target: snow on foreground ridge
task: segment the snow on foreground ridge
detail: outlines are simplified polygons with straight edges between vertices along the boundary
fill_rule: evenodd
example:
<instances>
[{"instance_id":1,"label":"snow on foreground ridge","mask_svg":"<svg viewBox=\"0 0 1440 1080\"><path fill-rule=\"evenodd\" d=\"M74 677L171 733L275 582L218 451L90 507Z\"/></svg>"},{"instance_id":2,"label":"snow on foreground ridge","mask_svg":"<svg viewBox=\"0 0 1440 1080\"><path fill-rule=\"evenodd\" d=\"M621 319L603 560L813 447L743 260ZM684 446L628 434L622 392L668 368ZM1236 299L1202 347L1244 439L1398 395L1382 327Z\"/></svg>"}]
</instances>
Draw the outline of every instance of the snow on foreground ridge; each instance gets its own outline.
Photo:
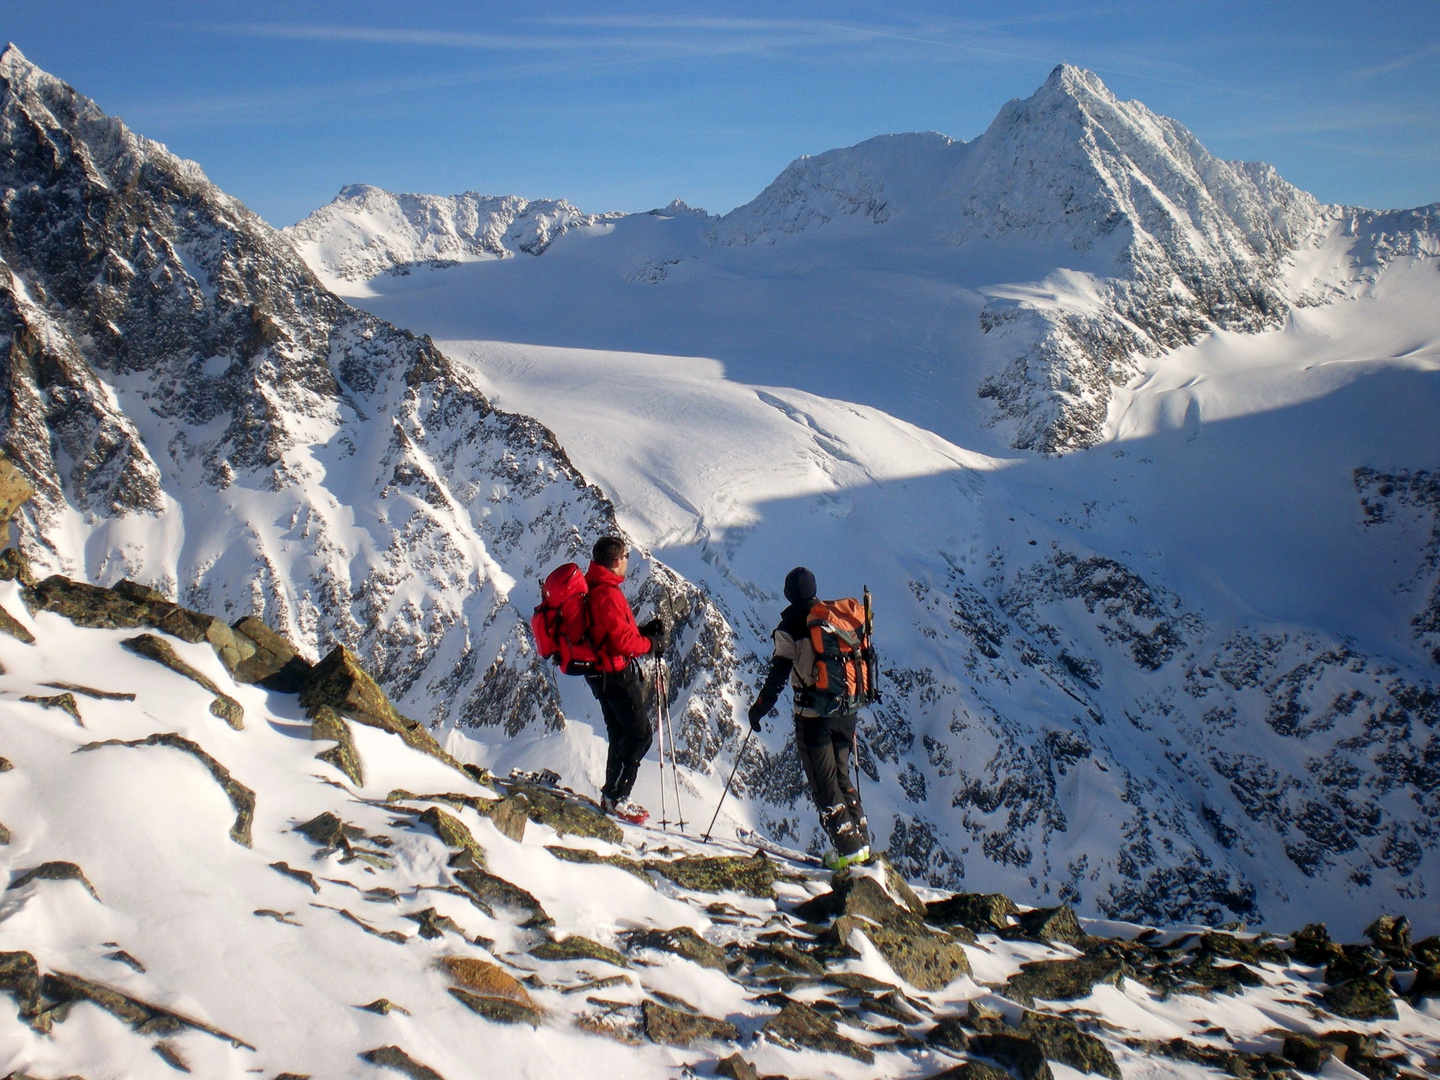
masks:
<instances>
[{"instance_id":1,"label":"snow on foreground ridge","mask_svg":"<svg viewBox=\"0 0 1440 1080\"><path fill-rule=\"evenodd\" d=\"M27 616L17 583L0 583L0 602L35 643L0 634L0 706L5 732L0 809L10 840L0 853L11 886L0 896L0 1069L27 1076L168 1077L179 1067L210 1078L273 1075L537 1078L576 1074L600 1077L714 1075L720 1059L738 1054L762 1075L847 1078L931 1075L970 1059L1012 1062L1030 1052L1051 1059L1053 1074L1207 1076L1206 1064L1260 1076L1335 1052L1372 1080L1384 1080L1433 1064L1440 1051L1440 1002L1369 989L1365 999L1324 987L1313 949L1349 958L1337 947L1066 921L1064 910L1026 915L986 898L972 907L933 891L916 896L880 868L834 881L803 863L750 859L748 851L606 822L584 804L538 788L506 797L373 727L347 724L365 771L363 787L326 760L293 696L233 682L209 646L168 639L176 654L244 709L243 727L228 726L210 710L211 691L122 647L131 631L81 629L49 611ZM172 732L254 794L246 844L236 840L237 802L196 755L174 745L129 745ZM1399 979L1440 991L1424 967ZM564 808L553 818L534 811L548 798ZM22 958L33 957L41 982L27 981ZM716 865L682 856L748 856Z\"/></svg>"}]
</instances>

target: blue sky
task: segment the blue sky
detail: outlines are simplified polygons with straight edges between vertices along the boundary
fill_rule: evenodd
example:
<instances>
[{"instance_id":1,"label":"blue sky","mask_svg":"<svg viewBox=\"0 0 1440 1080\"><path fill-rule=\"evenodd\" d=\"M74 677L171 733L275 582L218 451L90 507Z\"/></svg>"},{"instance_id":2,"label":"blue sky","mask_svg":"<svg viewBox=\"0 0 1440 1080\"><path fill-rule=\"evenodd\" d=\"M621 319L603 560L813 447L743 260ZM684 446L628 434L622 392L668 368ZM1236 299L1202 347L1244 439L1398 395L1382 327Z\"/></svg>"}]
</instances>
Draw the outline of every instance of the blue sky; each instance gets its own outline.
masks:
<instances>
[{"instance_id":1,"label":"blue sky","mask_svg":"<svg viewBox=\"0 0 1440 1080\"><path fill-rule=\"evenodd\" d=\"M677 197L719 213L754 197L791 159L896 130L937 130L964 140L980 134L1006 99L1028 96L1060 60L1094 69L1117 94L1179 119L1223 157L1265 160L1323 200L1402 208L1440 200L1440 2L990 3L889 2L653 3L150 3L7 0L0 12L0 36L143 133L202 163L212 179L278 226L291 223L353 181L408 191L564 197L588 211L649 209Z\"/></svg>"}]
</instances>

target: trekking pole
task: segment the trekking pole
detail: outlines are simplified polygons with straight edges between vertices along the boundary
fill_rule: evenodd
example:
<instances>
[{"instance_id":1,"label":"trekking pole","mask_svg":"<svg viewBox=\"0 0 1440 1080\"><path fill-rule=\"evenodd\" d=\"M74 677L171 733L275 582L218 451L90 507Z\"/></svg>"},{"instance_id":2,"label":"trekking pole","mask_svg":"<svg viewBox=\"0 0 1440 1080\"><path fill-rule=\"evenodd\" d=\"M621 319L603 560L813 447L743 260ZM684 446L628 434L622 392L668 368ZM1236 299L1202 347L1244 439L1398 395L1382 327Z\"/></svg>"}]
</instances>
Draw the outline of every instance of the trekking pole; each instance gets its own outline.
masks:
<instances>
[{"instance_id":1,"label":"trekking pole","mask_svg":"<svg viewBox=\"0 0 1440 1080\"><path fill-rule=\"evenodd\" d=\"M665 766L665 753L663 699L661 692L662 680L660 672L660 659L656 657L654 683L657 711L656 722L660 779L661 821L662 830L668 831L664 778Z\"/></svg>"},{"instance_id":2,"label":"trekking pole","mask_svg":"<svg viewBox=\"0 0 1440 1080\"><path fill-rule=\"evenodd\" d=\"M685 825L678 781L678 769L674 736L673 719L670 712L668 697L668 688L664 679L663 661L660 661L659 685L658 689L663 711L665 729L668 733L672 781L678 828L682 833Z\"/></svg>"},{"instance_id":3,"label":"trekking pole","mask_svg":"<svg viewBox=\"0 0 1440 1080\"><path fill-rule=\"evenodd\" d=\"M736 758L734 766L725 786L721 799L718 803L711 822L704 835L703 841L708 842L721 807L730 789L745 751L753 733L753 729L747 729L741 748Z\"/></svg>"}]
</instances>

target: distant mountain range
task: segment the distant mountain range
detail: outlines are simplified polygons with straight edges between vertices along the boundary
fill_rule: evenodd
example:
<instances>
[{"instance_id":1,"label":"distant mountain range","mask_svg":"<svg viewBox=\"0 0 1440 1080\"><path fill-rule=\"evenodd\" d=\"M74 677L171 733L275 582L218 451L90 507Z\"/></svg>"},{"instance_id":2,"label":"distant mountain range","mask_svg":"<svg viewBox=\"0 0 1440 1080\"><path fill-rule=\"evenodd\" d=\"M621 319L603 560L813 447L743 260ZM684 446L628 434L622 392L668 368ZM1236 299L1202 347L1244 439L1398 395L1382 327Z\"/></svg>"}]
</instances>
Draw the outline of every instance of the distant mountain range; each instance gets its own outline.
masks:
<instances>
[{"instance_id":1,"label":"distant mountain range","mask_svg":"<svg viewBox=\"0 0 1440 1080\"><path fill-rule=\"evenodd\" d=\"M429 722L455 755L499 769L550 766L584 789L599 755L585 690L537 663L524 624L539 575L617 527L641 544L636 605L676 619L672 694L689 798L718 798L790 565L813 565L825 590L876 590L887 697L868 720L861 767L877 841L914 880L1064 899L1091 913L1169 921L1353 919L1390 905L1416 918L1440 871L1440 387L1436 207L1390 214L1322 205L1263 166L1215 160L1181 125L1114 97L1093 74L1064 66L968 144L933 134L888 136L792 163L754 202L718 218L678 203L645 215L598 215L517 197L395 195L360 185L280 234L155 143L143 139L11 48L0 59L0 347L7 389L0 444L39 489L21 540L36 565L107 583L129 576L203 611L260 615L314 654L342 642L361 653L403 710ZM783 722L751 743L732 816L802 848L818 841Z\"/></svg>"}]
</instances>

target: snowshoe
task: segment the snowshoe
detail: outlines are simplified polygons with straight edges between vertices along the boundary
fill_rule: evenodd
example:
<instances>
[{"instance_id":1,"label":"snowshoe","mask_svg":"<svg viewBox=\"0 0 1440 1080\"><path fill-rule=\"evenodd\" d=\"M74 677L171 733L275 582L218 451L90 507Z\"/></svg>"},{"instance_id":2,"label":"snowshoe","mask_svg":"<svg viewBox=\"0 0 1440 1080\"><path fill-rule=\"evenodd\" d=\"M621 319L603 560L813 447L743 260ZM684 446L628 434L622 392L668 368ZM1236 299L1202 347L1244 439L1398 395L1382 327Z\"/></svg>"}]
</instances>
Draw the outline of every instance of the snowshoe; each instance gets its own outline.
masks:
<instances>
[{"instance_id":1,"label":"snowshoe","mask_svg":"<svg viewBox=\"0 0 1440 1080\"><path fill-rule=\"evenodd\" d=\"M629 799L612 800L607 797L602 797L601 808L607 814L634 825L643 825L649 820L649 813L644 807Z\"/></svg>"}]
</instances>

